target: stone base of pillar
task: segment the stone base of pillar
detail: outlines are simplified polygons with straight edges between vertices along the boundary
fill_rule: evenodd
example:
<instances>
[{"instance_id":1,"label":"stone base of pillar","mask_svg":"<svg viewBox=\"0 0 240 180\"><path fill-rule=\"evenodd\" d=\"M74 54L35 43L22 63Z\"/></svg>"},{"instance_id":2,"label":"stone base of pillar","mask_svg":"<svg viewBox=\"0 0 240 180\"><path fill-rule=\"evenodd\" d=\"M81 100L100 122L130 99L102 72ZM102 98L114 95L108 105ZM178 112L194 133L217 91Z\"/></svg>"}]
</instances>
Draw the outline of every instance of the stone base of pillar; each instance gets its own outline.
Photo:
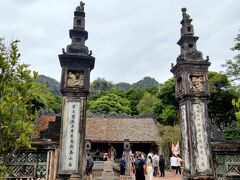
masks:
<instances>
[{"instance_id":1,"label":"stone base of pillar","mask_svg":"<svg viewBox=\"0 0 240 180\"><path fill-rule=\"evenodd\" d=\"M225 174L225 179L228 180L239 180L240 178L240 174L228 173L229 174Z\"/></svg>"},{"instance_id":2,"label":"stone base of pillar","mask_svg":"<svg viewBox=\"0 0 240 180\"><path fill-rule=\"evenodd\" d=\"M195 177L191 176L184 176L183 175L182 180L213 180L216 179L212 176L193 176Z\"/></svg>"},{"instance_id":3,"label":"stone base of pillar","mask_svg":"<svg viewBox=\"0 0 240 180\"><path fill-rule=\"evenodd\" d=\"M59 174L60 178L58 179L63 180L70 180L70 176L72 175L66 174L62 175L64 174L60 175Z\"/></svg>"}]
</instances>

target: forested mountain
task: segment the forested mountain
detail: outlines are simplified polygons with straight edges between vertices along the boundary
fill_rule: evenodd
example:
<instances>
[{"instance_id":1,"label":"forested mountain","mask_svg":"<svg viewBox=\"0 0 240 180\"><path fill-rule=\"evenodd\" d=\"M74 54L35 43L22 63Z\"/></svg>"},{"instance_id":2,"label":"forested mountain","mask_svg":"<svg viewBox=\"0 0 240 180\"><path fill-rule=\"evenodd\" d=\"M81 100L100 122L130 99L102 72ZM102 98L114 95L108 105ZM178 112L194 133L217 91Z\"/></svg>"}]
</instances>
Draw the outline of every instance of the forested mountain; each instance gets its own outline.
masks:
<instances>
[{"instance_id":1,"label":"forested mountain","mask_svg":"<svg viewBox=\"0 0 240 180\"><path fill-rule=\"evenodd\" d=\"M130 88L131 86L131 84L125 82L122 82L115 84L114 87L125 90Z\"/></svg>"},{"instance_id":2,"label":"forested mountain","mask_svg":"<svg viewBox=\"0 0 240 180\"><path fill-rule=\"evenodd\" d=\"M117 88L125 90L131 88L131 87L140 88L145 88L149 87L156 86L156 87L160 85L158 81L157 82L154 78L148 77L144 77L143 79L136 82L137 83L130 84L125 82L121 82L113 85L115 86L113 87L117 87Z\"/></svg>"},{"instance_id":3,"label":"forested mountain","mask_svg":"<svg viewBox=\"0 0 240 180\"><path fill-rule=\"evenodd\" d=\"M140 88L144 88L152 86L159 86L159 82L154 79L154 78L149 77L145 77L141 80L137 81L137 82L132 84L132 86Z\"/></svg>"},{"instance_id":4,"label":"forested mountain","mask_svg":"<svg viewBox=\"0 0 240 180\"><path fill-rule=\"evenodd\" d=\"M135 83L131 84L124 82L122 82L115 84L102 78L98 78L91 83L91 86L90 91L94 93L96 92L109 90L113 87L116 87L117 89L126 90L132 87L137 88L145 88L154 86L158 87L160 84L154 78L148 77L144 77L143 79L138 81ZM36 80L36 82L46 84L49 90L55 95L60 95L60 83L56 80L47 76L43 75L39 75Z\"/></svg>"},{"instance_id":5,"label":"forested mountain","mask_svg":"<svg viewBox=\"0 0 240 180\"><path fill-rule=\"evenodd\" d=\"M37 84L38 83L41 83L46 84L49 90L50 91L55 95L60 95L60 83L56 80L47 76L43 75L39 75L36 79Z\"/></svg>"}]
</instances>

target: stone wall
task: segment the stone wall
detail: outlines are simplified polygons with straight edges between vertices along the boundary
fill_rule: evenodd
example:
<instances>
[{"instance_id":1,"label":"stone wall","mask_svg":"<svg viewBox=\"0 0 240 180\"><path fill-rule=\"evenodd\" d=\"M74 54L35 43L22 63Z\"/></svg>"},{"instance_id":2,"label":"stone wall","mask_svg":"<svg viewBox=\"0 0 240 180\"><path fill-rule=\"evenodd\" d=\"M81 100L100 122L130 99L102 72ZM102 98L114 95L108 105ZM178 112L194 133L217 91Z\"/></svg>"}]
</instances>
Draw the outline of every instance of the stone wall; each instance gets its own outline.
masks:
<instances>
[{"instance_id":1,"label":"stone wall","mask_svg":"<svg viewBox=\"0 0 240 180\"><path fill-rule=\"evenodd\" d=\"M215 175L216 179L219 180L236 179L234 178L240 179L240 143L236 143L216 142L212 142L212 150L213 160Z\"/></svg>"}]
</instances>

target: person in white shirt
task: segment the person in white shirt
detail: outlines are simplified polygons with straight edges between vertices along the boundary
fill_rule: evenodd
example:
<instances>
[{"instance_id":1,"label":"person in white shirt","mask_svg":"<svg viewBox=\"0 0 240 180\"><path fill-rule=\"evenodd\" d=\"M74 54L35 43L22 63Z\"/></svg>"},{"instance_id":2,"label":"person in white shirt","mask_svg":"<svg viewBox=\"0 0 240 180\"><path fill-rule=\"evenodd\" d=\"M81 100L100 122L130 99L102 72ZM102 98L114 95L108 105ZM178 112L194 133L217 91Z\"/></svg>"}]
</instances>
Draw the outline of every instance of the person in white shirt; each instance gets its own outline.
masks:
<instances>
[{"instance_id":1,"label":"person in white shirt","mask_svg":"<svg viewBox=\"0 0 240 180\"><path fill-rule=\"evenodd\" d=\"M147 158L147 172L148 180L153 180L153 161L151 156L149 155Z\"/></svg>"},{"instance_id":2,"label":"person in white shirt","mask_svg":"<svg viewBox=\"0 0 240 180\"><path fill-rule=\"evenodd\" d=\"M177 159L175 155L173 153L172 156L170 159L170 164L172 172L172 176L174 173L175 170L176 172L177 163Z\"/></svg>"},{"instance_id":3,"label":"person in white shirt","mask_svg":"<svg viewBox=\"0 0 240 180\"><path fill-rule=\"evenodd\" d=\"M182 160L179 156L178 154L177 157L176 156L177 160L176 174L178 174L178 172L181 176L181 164Z\"/></svg>"},{"instance_id":4,"label":"person in white shirt","mask_svg":"<svg viewBox=\"0 0 240 180\"><path fill-rule=\"evenodd\" d=\"M152 159L153 159L153 166L154 170L153 175L154 176L156 177L158 174L159 170L158 166L159 168L159 155L158 157L157 153L155 153Z\"/></svg>"}]
</instances>

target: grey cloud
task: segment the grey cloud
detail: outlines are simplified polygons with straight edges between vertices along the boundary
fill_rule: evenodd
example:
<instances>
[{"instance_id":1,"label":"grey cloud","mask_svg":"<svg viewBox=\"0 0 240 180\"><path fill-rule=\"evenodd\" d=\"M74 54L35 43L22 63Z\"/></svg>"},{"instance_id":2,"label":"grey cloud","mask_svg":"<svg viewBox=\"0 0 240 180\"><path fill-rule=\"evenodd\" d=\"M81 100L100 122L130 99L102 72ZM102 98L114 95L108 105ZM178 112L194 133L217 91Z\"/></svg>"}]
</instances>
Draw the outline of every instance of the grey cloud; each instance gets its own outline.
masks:
<instances>
[{"instance_id":1,"label":"grey cloud","mask_svg":"<svg viewBox=\"0 0 240 180\"><path fill-rule=\"evenodd\" d=\"M211 65L210 70L221 71L220 65L224 63L226 59L233 57L234 53L229 50L234 44L233 38L239 33L240 25L239 19L240 11L240 1L236 0L214 0L210 1L204 0L200 1L176 0L169 1L165 0L160 1L148 0L136 1L138 0L106 0L102 1L90 0L85 0L86 22L86 29L89 33L89 38L86 43L89 48L93 50L93 54L96 58L96 62L95 69L91 72L92 80L98 77L103 77L114 82L126 81L131 83L143 78L145 76L151 76L157 79L158 81L163 82L173 75L169 72L170 64L175 62L179 52L179 48L176 43L180 37L181 7L187 7L189 13L193 19L193 24L195 28L195 34L200 37L198 44L198 48L205 56L210 54ZM61 48L66 47L70 42L68 30L72 28L73 16L73 12L79 2L75 0L53 0L49 1L45 0L13 0L9 1L0 1L1 10L0 15L1 19L0 26L1 32L0 36L5 36L7 40L18 38L21 40L20 47L23 62L31 64L31 69L37 70L40 74L44 74L59 80L61 68L59 64L57 55L61 53Z\"/></svg>"}]
</instances>

